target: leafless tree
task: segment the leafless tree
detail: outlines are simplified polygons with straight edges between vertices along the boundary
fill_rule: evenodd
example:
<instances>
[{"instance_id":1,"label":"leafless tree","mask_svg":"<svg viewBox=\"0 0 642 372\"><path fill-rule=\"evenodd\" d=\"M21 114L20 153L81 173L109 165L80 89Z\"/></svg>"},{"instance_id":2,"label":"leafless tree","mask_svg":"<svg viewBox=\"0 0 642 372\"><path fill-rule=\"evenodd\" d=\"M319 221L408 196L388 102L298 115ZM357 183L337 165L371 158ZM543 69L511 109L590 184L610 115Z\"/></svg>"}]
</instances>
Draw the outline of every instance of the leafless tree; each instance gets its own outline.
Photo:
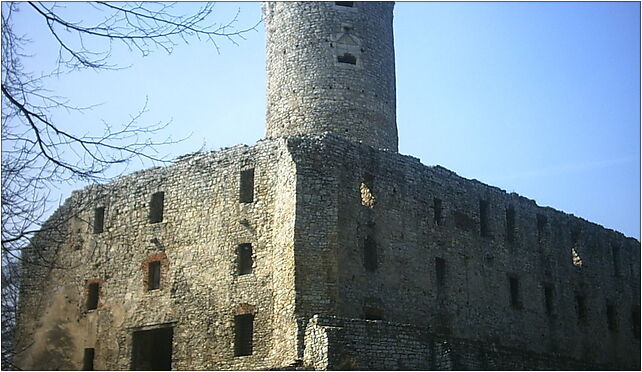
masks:
<instances>
[{"instance_id":1,"label":"leafless tree","mask_svg":"<svg viewBox=\"0 0 642 372\"><path fill-rule=\"evenodd\" d=\"M209 42L218 50L218 43L226 40L235 44L259 24L243 29L237 28L237 17L222 23L214 23L214 3L201 4L188 14L181 14L174 3L50 3L30 2L24 3L4 2L2 6L1 34L2 40L2 132L2 369L11 369L14 350L13 336L20 285L20 270L33 263L24 259L24 249L34 249L33 237L56 229L57 223L42 224L52 205L50 190L60 183L78 181L98 183L108 180L106 173L117 174L124 171L131 161L138 160L154 163L167 161L159 148L176 142L170 138L154 139L167 124L142 124L145 107L131 116L131 121L120 125L102 123L91 126L98 129L81 132L53 119L57 111L89 111L93 107L81 107L46 90L46 79L50 76L87 69L97 70L122 68L120 61L113 61L112 50L119 45L144 56L158 49L170 53L178 44L196 40ZM18 11L31 12L45 25L59 49L57 64L51 68L50 74L36 74L23 66L30 43L27 35L20 35L15 32L13 21ZM94 22L74 19L74 14L80 14L77 7L83 7L83 19L98 19Z\"/></svg>"}]
</instances>

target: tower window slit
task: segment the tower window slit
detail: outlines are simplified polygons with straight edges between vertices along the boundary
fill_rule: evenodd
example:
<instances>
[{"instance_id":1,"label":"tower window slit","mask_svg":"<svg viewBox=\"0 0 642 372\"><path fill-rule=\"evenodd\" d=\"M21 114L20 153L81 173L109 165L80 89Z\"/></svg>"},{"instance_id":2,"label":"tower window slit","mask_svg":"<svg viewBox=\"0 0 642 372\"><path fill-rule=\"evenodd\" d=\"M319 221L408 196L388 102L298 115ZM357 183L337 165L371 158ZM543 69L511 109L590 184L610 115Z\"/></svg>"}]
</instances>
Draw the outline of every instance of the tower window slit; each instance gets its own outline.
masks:
<instances>
[{"instance_id":1,"label":"tower window slit","mask_svg":"<svg viewBox=\"0 0 642 372\"><path fill-rule=\"evenodd\" d=\"M580 294L576 294L576 309L578 321L580 323L585 323L587 319L587 309L586 298L585 296Z\"/></svg>"},{"instance_id":2,"label":"tower window slit","mask_svg":"<svg viewBox=\"0 0 642 372\"><path fill-rule=\"evenodd\" d=\"M352 7L354 6L354 2L342 1L339 1L335 2L335 5L345 7Z\"/></svg>"},{"instance_id":3,"label":"tower window slit","mask_svg":"<svg viewBox=\"0 0 642 372\"><path fill-rule=\"evenodd\" d=\"M445 285L446 277L446 263L445 259L439 257L435 257L435 270L437 287L442 289Z\"/></svg>"},{"instance_id":4,"label":"tower window slit","mask_svg":"<svg viewBox=\"0 0 642 372\"><path fill-rule=\"evenodd\" d=\"M546 216L539 214L536 215L537 223L537 230L538 242L541 244L544 239L545 233L545 227L547 223L547 219Z\"/></svg>"},{"instance_id":5,"label":"tower window slit","mask_svg":"<svg viewBox=\"0 0 642 372\"><path fill-rule=\"evenodd\" d=\"M97 309L99 300L99 284L97 283L91 283L88 287L87 299L86 306L87 310L92 310Z\"/></svg>"},{"instance_id":6,"label":"tower window slit","mask_svg":"<svg viewBox=\"0 0 642 372\"><path fill-rule=\"evenodd\" d=\"M638 305L633 306L631 323L632 327L632 331L636 339L640 339L640 334L641 330L640 325L640 317L641 319L640 306Z\"/></svg>"},{"instance_id":7,"label":"tower window slit","mask_svg":"<svg viewBox=\"0 0 642 372\"><path fill-rule=\"evenodd\" d=\"M612 304L607 304L606 309L607 319L608 329L611 331L617 331L618 327L617 320L617 312L615 306Z\"/></svg>"},{"instance_id":8,"label":"tower window slit","mask_svg":"<svg viewBox=\"0 0 642 372\"><path fill-rule=\"evenodd\" d=\"M235 356L242 356L251 355L253 352L253 326L254 314L245 314L241 315L235 315Z\"/></svg>"},{"instance_id":9,"label":"tower window slit","mask_svg":"<svg viewBox=\"0 0 642 372\"><path fill-rule=\"evenodd\" d=\"M160 289L161 265L160 261L153 261L148 263L148 290Z\"/></svg>"},{"instance_id":10,"label":"tower window slit","mask_svg":"<svg viewBox=\"0 0 642 372\"><path fill-rule=\"evenodd\" d=\"M434 216L434 221L436 225L440 225L442 221L442 200L437 198L434 198L433 202Z\"/></svg>"},{"instance_id":11,"label":"tower window slit","mask_svg":"<svg viewBox=\"0 0 642 372\"><path fill-rule=\"evenodd\" d=\"M549 316L553 315L554 311L554 288L553 286L549 284L545 284L544 287L545 302L545 306L546 314Z\"/></svg>"},{"instance_id":12,"label":"tower window slit","mask_svg":"<svg viewBox=\"0 0 642 372\"><path fill-rule=\"evenodd\" d=\"M479 203L480 225L480 235L486 237L490 237L490 232L488 219L489 215L489 202L486 200L480 200Z\"/></svg>"},{"instance_id":13,"label":"tower window slit","mask_svg":"<svg viewBox=\"0 0 642 372\"><path fill-rule=\"evenodd\" d=\"M514 208L511 206L506 209L506 240L509 242L514 242L515 238L515 212Z\"/></svg>"},{"instance_id":14,"label":"tower window slit","mask_svg":"<svg viewBox=\"0 0 642 372\"><path fill-rule=\"evenodd\" d=\"M238 274L240 275L251 274L252 272L253 261L252 254L253 254L252 249L252 245L249 243L245 243L238 246Z\"/></svg>"},{"instance_id":15,"label":"tower window slit","mask_svg":"<svg viewBox=\"0 0 642 372\"><path fill-rule=\"evenodd\" d=\"M364 241L364 245L363 249L364 255L364 266L366 270L371 272L376 270L378 266L377 249L376 243L372 237L367 237Z\"/></svg>"},{"instance_id":16,"label":"tower window slit","mask_svg":"<svg viewBox=\"0 0 642 372\"><path fill-rule=\"evenodd\" d=\"M152 223L158 223L163 221L164 197L164 192L155 192L152 196L150 203L149 222Z\"/></svg>"},{"instance_id":17,"label":"tower window slit","mask_svg":"<svg viewBox=\"0 0 642 372\"><path fill-rule=\"evenodd\" d=\"M105 208L103 207L99 207L94 209L94 217L93 232L97 234L98 233L102 233L104 228L104 216Z\"/></svg>"},{"instance_id":18,"label":"tower window slit","mask_svg":"<svg viewBox=\"0 0 642 372\"><path fill-rule=\"evenodd\" d=\"M520 309L521 307L520 291L519 284L519 280L518 278L514 276L510 276L509 278L510 296L510 302L511 306L515 309Z\"/></svg>"},{"instance_id":19,"label":"tower window slit","mask_svg":"<svg viewBox=\"0 0 642 372\"><path fill-rule=\"evenodd\" d=\"M254 201L254 168L242 170L240 174L239 195L239 201L242 203L250 203Z\"/></svg>"}]
</instances>

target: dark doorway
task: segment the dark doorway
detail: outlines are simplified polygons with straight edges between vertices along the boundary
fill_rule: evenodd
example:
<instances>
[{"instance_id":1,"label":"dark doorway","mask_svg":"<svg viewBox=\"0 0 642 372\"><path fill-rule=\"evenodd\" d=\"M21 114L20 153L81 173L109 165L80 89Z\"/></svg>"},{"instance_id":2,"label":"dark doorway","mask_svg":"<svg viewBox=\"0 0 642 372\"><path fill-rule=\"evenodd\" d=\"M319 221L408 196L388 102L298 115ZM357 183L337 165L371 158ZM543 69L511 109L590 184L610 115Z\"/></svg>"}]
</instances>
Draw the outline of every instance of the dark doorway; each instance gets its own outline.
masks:
<instances>
[{"instance_id":1,"label":"dark doorway","mask_svg":"<svg viewBox=\"0 0 642 372\"><path fill-rule=\"evenodd\" d=\"M173 328L167 327L144 331L138 331L133 333L132 366L132 370L171 370L172 352Z\"/></svg>"}]
</instances>

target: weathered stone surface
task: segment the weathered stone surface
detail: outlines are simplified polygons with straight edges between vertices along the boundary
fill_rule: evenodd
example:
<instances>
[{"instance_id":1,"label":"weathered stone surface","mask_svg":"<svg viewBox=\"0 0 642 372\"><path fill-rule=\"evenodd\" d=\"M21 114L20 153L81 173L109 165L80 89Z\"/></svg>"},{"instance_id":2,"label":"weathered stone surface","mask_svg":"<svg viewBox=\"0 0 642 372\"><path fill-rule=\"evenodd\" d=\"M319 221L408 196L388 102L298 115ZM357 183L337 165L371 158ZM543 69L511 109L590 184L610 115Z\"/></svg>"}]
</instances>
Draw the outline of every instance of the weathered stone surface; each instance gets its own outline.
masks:
<instances>
[{"instance_id":1,"label":"weathered stone surface","mask_svg":"<svg viewBox=\"0 0 642 372\"><path fill-rule=\"evenodd\" d=\"M23 258L36 265L26 265L20 303L18 366L28 369L81 369L86 348L93 348L95 369L131 369L142 357L136 340L152 329L171 328L171 365L172 369L640 369L640 242L566 213L538 206L534 201L460 176L439 166L425 166L413 157L397 154L394 115L394 64L387 56L392 51L391 4L359 3L345 10L332 3L271 3L265 6L268 34L269 82L268 137L255 145L187 155L168 166L140 171L107 184L77 190L46 224L58 228L41 233ZM342 50L359 54L353 76L333 64L337 56L318 37L339 41L342 24L349 22L365 51L344 45ZM316 79L343 79L352 93L289 93L289 89L316 89ZM97 308L87 310L90 287L99 284ZM244 329L252 335L252 348L237 348L247 334L237 330L247 320ZM368 94L352 96L354 85L369 86ZM300 57L297 67L305 73L290 74L291 62ZM370 65L369 58L379 52L381 65ZM246 252L240 270L240 244ZM294 43L281 55L281 44ZM315 68L329 73L315 77ZM307 105L309 100L328 103ZM104 226L93 226L102 218Z\"/></svg>"}]
</instances>

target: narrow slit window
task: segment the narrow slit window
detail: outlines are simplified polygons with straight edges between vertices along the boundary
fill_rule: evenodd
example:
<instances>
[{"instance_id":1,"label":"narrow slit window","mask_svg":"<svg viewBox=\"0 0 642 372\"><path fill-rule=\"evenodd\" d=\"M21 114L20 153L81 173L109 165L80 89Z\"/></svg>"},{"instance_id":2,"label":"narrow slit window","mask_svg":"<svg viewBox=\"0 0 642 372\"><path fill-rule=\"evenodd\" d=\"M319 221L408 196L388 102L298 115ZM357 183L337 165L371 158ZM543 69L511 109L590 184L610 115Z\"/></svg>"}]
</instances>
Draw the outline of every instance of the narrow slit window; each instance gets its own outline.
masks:
<instances>
[{"instance_id":1,"label":"narrow slit window","mask_svg":"<svg viewBox=\"0 0 642 372\"><path fill-rule=\"evenodd\" d=\"M544 241L545 231L545 227L547 223L547 219L546 216L539 214L536 215L537 221L537 230L538 242L541 243Z\"/></svg>"},{"instance_id":2,"label":"narrow slit window","mask_svg":"<svg viewBox=\"0 0 642 372\"><path fill-rule=\"evenodd\" d=\"M252 272L253 260L252 256L253 254L252 249L252 245L249 243L245 243L238 246L238 274L240 275L251 274Z\"/></svg>"},{"instance_id":3,"label":"narrow slit window","mask_svg":"<svg viewBox=\"0 0 642 372\"><path fill-rule=\"evenodd\" d=\"M88 287L87 298L86 306L87 310L92 310L97 309L99 301L99 284L97 283L90 283Z\"/></svg>"},{"instance_id":4,"label":"narrow slit window","mask_svg":"<svg viewBox=\"0 0 642 372\"><path fill-rule=\"evenodd\" d=\"M253 352L253 328L254 314L246 314L242 315L235 315L235 356L242 356L251 355Z\"/></svg>"},{"instance_id":5,"label":"narrow slit window","mask_svg":"<svg viewBox=\"0 0 642 372\"><path fill-rule=\"evenodd\" d=\"M636 304L633 308L631 316L632 316L631 322L633 335L636 339L640 339L640 334L641 330L640 325L640 317L641 319L640 306Z\"/></svg>"},{"instance_id":6,"label":"narrow slit window","mask_svg":"<svg viewBox=\"0 0 642 372\"><path fill-rule=\"evenodd\" d=\"M357 59L353 54L349 53L345 53L342 55L337 56L337 61L340 63L344 63L349 64L356 65L357 61Z\"/></svg>"},{"instance_id":7,"label":"narrow slit window","mask_svg":"<svg viewBox=\"0 0 642 372\"><path fill-rule=\"evenodd\" d=\"M242 170L240 174L239 195L239 201L242 203L252 203L254 200L254 168Z\"/></svg>"},{"instance_id":8,"label":"narrow slit window","mask_svg":"<svg viewBox=\"0 0 642 372\"><path fill-rule=\"evenodd\" d=\"M94 218L93 231L95 234L102 233L104 228L104 216L105 208L103 207L99 207L94 209Z\"/></svg>"},{"instance_id":9,"label":"narrow slit window","mask_svg":"<svg viewBox=\"0 0 642 372\"><path fill-rule=\"evenodd\" d=\"M515 211L513 207L509 206L506 210L506 240L511 243L515 241Z\"/></svg>"},{"instance_id":10,"label":"narrow slit window","mask_svg":"<svg viewBox=\"0 0 642 372\"><path fill-rule=\"evenodd\" d=\"M544 286L545 306L546 313L548 316L552 316L554 312L554 289L553 285L549 284L545 284Z\"/></svg>"},{"instance_id":11,"label":"narrow slit window","mask_svg":"<svg viewBox=\"0 0 642 372\"><path fill-rule=\"evenodd\" d=\"M335 5L345 7L352 7L354 6L354 2L343 1L342 1L335 2Z\"/></svg>"},{"instance_id":12,"label":"narrow slit window","mask_svg":"<svg viewBox=\"0 0 642 372\"><path fill-rule=\"evenodd\" d=\"M610 331L614 332L618 330L617 313L615 306L612 304L607 304L606 308L607 322L609 331Z\"/></svg>"},{"instance_id":13,"label":"narrow slit window","mask_svg":"<svg viewBox=\"0 0 642 372\"><path fill-rule=\"evenodd\" d=\"M611 246L613 265L614 274L615 276L619 276L621 275L620 262L620 250L619 246L612 244Z\"/></svg>"},{"instance_id":14,"label":"narrow slit window","mask_svg":"<svg viewBox=\"0 0 642 372\"><path fill-rule=\"evenodd\" d=\"M372 237L367 237L364 241L363 251L364 255L364 266L366 270L372 272L376 270L378 266L377 248L376 243Z\"/></svg>"},{"instance_id":15,"label":"narrow slit window","mask_svg":"<svg viewBox=\"0 0 642 372\"><path fill-rule=\"evenodd\" d=\"M576 306L577 318L579 323L582 324L586 323L587 317L587 309L586 298L585 296L580 294L576 294Z\"/></svg>"},{"instance_id":16,"label":"narrow slit window","mask_svg":"<svg viewBox=\"0 0 642 372\"><path fill-rule=\"evenodd\" d=\"M164 192L155 192L152 196L150 203L149 216L149 223L158 223L163 221L164 197Z\"/></svg>"},{"instance_id":17,"label":"narrow slit window","mask_svg":"<svg viewBox=\"0 0 642 372\"><path fill-rule=\"evenodd\" d=\"M436 283L438 288L442 288L445 286L446 276L446 263L444 259L439 257L435 257L435 265Z\"/></svg>"},{"instance_id":18,"label":"narrow slit window","mask_svg":"<svg viewBox=\"0 0 642 372\"><path fill-rule=\"evenodd\" d=\"M484 237L490 237L489 220L489 202L486 200L480 200L479 203L480 225L480 235Z\"/></svg>"},{"instance_id":19,"label":"narrow slit window","mask_svg":"<svg viewBox=\"0 0 642 372\"><path fill-rule=\"evenodd\" d=\"M520 309L521 307L521 300L520 295L519 280L518 278L514 276L510 276L509 278L510 296L510 303L512 308L516 309Z\"/></svg>"},{"instance_id":20,"label":"narrow slit window","mask_svg":"<svg viewBox=\"0 0 642 372\"><path fill-rule=\"evenodd\" d=\"M82 370L93 371L94 369L94 363L95 349L93 348L85 348L84 351L83 361L83 365Z\"/></svg>"},{"instance_id":21,"label":"narrow slit window","mask_svg":"<svg viewBox=\"0 0 642 372\"><path fill-rule=\"evenodd\" d=\"M160 287L161 271L161 261L153 261L148 263L148 290L153 290L161 288Z\"/></svg>"},{"instance_id":22,"label":"narrow slit window","mask_svg":"<svg viewBox=\"0 0 642 372\"><path fill-rule=\"evenodd\" d=\"M433 202L434 216L434 223L437 225L441 225L442 219L442 200L437 198L434 198Z\"/></svg>"}]
</instances>

